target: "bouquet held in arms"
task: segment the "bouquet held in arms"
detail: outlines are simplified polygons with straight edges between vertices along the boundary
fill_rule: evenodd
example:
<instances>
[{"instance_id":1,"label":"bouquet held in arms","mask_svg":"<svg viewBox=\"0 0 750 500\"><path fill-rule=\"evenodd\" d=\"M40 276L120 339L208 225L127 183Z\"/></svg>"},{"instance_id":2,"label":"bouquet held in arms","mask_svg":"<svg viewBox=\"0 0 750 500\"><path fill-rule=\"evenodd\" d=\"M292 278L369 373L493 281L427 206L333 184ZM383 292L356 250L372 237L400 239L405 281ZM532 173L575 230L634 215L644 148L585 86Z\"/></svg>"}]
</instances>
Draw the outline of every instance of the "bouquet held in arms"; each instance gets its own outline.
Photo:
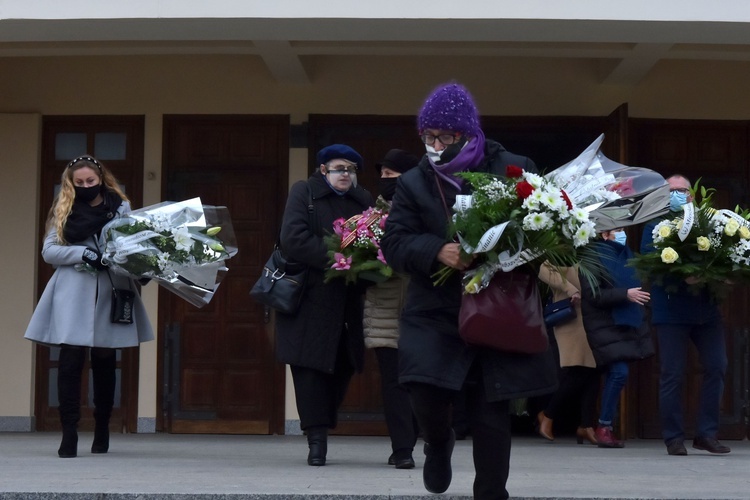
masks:
<instances>
[{"instance_id":1,"label":"bouquet held in arms","mask_svg":"<svg viewBox=\"0 0 750 500\"><path fill-rule=\"evenodd\" d=\"M103 260L113 272L137 279L150 278L195 306L202 307L210 301L227 271L225 261L237 253L236 241L227 207L203 206L199 197L179 202L164 202L133 211L106 224L102 231Z\"/></svg>"},{"instance_id":2,"label":"bouquet held in arms","mask_svg":"<svg viewBox=\"0 0 750 500\"><path fill-rule=\"evenodd\" d=\"M666 291L676 291L679 282L686 280L693 285L692 290L700 291L705 286L714 298L719 298L726 294L729 283L750 283L750 227L748 211L736 207L734 211L724 209L718 210L713 208L712 199L715 189L699 186L700 179L690 191L695 200L700 193L700 201L697 207L692 203L683 204L683 212L664 219L655 226L652 233L654 251L637 256L629 261L643 279L665 286Z\"/></svg>"},{"instance_id":3,"label":"bouquet held in arms","mask_svg":"<svg viewBox=\"0 0 750 500\"><path fill-rule=\"evenodd\" d=\"M455 213L449 229L452 234L457 234L462 253L475 256L475 265L463 273L464 293L478 293L487 287L493 275L499 271L506 272L525 264L540 264L545 261L556 267L572 266L590 261L582 250L595 236L594 225L586 211L576 207L566 193L555 184L541 176L527 172L516 166L507 166L505 178L486 173L464 172L457 174L473 187L473 195L458 195L453 209ZM456 269L444 267L434 275L436 285L443 284Z\"/></svg>"},{"instance_id":4,"label":"bouquet held in arms","mask_svg":"<svg viewBox=\"0 0 750 500\"><path fill-rule=\"evenodd\" d=\"M347 283L353 283L360 279L365 279L376 282L383 282L392 276L392 268L387 265L380 247L380 242L383 235L389 208L387 203L379 199L375 207L371 207L366 210L347 219L339 218L333 222L333 234L324 237L327 246L331 266L326 270L325 277L326 282L334 278L344 278Z\"/></svg>"},{"instance_id":5,"label":"bouquet held in arms","mask_svg":"<svg viewBox=\"0 0 750 500\"><path fill-rule=\"evenodd\" d=\"M545 177L563 189L576 206L588 211L598 231L617 229L645 222L668 211L670 193L668 182L659 174L649 169L624 165L609 159L600 150L604 137L603 133L575 159L549 173Z\"/></svg>"}]
</instances>

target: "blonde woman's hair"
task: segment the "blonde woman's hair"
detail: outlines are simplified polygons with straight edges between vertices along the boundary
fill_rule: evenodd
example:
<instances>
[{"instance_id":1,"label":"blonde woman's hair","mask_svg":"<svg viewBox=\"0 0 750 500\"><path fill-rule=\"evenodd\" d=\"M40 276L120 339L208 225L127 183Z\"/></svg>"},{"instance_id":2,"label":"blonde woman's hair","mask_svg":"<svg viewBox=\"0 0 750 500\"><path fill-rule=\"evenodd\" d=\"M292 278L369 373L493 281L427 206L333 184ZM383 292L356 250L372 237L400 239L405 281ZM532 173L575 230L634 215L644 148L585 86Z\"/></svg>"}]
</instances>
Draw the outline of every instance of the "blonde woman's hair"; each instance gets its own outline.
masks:
<instances>
[{"instance_id":1,"label":"blonde woman's hair","mask_svg":"<svg viewBox=\"0 0 750 500\"><path fill-rule=\"evenodd\" d=\"M73 181L73 173L82 168L87 167L93 170L100 177L100 183L107 189L114 192L124 201L130 201L120 187L119 183L110 170L92 156L81 156L68 163L61 176L60 190L52 204L49 213L46 226L48 232L54 228L59 244L67 244L64 237L64 228L72 209L75 198L75 191Z\"/></svg>"}]
</instances>

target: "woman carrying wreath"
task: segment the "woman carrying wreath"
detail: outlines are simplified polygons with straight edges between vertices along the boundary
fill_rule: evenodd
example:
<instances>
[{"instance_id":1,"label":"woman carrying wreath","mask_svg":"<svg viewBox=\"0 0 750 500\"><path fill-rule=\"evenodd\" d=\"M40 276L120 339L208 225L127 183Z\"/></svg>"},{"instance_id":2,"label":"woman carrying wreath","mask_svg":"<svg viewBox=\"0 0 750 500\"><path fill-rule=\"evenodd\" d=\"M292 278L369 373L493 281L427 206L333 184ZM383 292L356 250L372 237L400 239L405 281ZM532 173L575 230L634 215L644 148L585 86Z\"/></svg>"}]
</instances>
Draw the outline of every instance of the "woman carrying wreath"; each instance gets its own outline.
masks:
<instances>
[{"instance_id":1,"label":"woman carrying wreath","mask_svg":"<svg viewBox=\"0 0 750 500\"><path fill-rule=\"evenodd\" d=\"M89 350L93 380L95 432L91 452L95 454L107 453L109 446L109 424L115 397L116 375L116 349L137 346L142 342L153 340L154 335L140 296L135 294L131 324L111 323L112 288L137 290L132 279L109 272L101 259L98 240L102 227L111 220L130 212L130 203L110 170L91 156L81 156L69 162L62 174L60 189L49 212L47 231L42 250L43 260L56 268L35 309L24 338L60 349L58 363L57 386L60 418L63 436L57 455L62 458L77 457L77 429L80 418L82 370Z\"/></svg>"},{"instance_id":2,"label":"woman carrying wreath","mask_svg":"<svg viewBox=\"0 0 750 500\"><path fill-rule=\"evenodd\" d=\"M451 459L455 438L451 425L451 401L463 388L466 392L466 410L473 435L473 452L476 474L473 490L475 499L506 499L511 443L509 400L545 394L553 391L556 385L554 360L550 351L537 355L508 354L490 349L468 346L458 335L458 320L462 289L460 273L454 273L442 286L434 286L432 276L442 265L463 271L471 264L462 260L459 245L447 234L451 209L458 194L469 194L469 186L452 174L465 171L488 172L502 176L510 164L535 173L536 167L530 159L507 152L499 143L485 139L473 99L463 86L452 83L436 88L424 103L418 117L418 132L427 152L418 165L399 177L392 207L381 244L386 260L397 271L411 277L399 325L399 381L409 389L413 408L425 439L423 480L427 491L440 494L448 489L452 478Z\"/></svg>"}]
</instances>

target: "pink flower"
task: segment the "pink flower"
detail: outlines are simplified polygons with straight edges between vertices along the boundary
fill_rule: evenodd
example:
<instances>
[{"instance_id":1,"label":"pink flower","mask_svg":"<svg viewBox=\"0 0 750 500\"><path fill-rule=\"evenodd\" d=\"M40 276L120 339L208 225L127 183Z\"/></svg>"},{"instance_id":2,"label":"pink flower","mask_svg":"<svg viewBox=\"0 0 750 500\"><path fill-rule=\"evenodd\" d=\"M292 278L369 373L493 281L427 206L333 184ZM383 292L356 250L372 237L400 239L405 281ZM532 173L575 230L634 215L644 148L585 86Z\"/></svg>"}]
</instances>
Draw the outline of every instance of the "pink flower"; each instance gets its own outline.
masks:
<instances>
[{"instance_id":1,"label":"pink flower","mask_svg":"<svg viewBox=\"0 0 750 500\"><path fill-rule=\"evenodd\" d=\"M342 236L344 228L343 227L345 222L345 218L339 218L333 221L333 229L335 234L341 236Z\"/></svg>"},{"instance_id":2,"label":"pink flower","mask_svg":"<svg viewBox=\"0 0 750 500\"><path fill-rule=\"evenodd\" d=\"M385 230L385 226L387 218L388 218L388 214L386 214L382 216L379 221L379 225L380 229Z\"/></svg>"},{"instance_id":3,"label":"pink flower","mask_svg":"<svg viewBox=\"0 0 750 500\"><path fill-rule=\"evenodd\" d=\"M347 257L340 253L335 253L334 258L335 262L331 267L334 269L343 271L344 270L349 270L351 267L352 259L351 257Z\"/></svg>"},{"instance_id":4,"label":"pink flower","mask_svg":"<svg viewBox=\"0 0 750 500\"><path fill-rule=\"evenodd\" d=\"M379 248L377 254L377 259L384 264L387 265L387 263L382 252L382 249Z\"/></svg>"}]
</instances>

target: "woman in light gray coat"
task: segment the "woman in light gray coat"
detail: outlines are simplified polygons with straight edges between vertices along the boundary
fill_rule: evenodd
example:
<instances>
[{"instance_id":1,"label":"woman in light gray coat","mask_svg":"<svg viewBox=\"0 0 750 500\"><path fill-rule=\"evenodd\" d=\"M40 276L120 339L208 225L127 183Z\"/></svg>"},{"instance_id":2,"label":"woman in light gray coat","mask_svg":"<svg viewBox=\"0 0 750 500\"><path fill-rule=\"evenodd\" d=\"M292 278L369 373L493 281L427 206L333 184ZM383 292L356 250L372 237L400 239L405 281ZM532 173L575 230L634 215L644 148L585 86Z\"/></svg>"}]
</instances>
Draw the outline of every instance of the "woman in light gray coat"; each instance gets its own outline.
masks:
<instances>
[{"instance_id":1,"label":"woman in light gray coat","mask_svg":"<svg viewBox=\"0 0 750 500\"><path fill-rule=\"evenodd\" d=\"M91 365L93 377L95 430L91 453L107 453L109 445L109 423L114 402L116 378L116 348L133 347L144 341L153 340L154 336L141 299L136 292L132 312L133 323L129 324L111 323L112 288L136 290L133 280L108 272L102 261L98 245L98 237L103 226L112 219L130 211L130 205L114 175L93 157L83 156L70 161L62 174L61 187L50 211L42 254L44 260L56 268L33 314L25 335L27 339L60 348L57 384L60 416L63 433L58 455L63 458L77 456L77 427L80 416L80 399L82 374L87 348L91 348Z\"/></svg>"}]
</instances>

